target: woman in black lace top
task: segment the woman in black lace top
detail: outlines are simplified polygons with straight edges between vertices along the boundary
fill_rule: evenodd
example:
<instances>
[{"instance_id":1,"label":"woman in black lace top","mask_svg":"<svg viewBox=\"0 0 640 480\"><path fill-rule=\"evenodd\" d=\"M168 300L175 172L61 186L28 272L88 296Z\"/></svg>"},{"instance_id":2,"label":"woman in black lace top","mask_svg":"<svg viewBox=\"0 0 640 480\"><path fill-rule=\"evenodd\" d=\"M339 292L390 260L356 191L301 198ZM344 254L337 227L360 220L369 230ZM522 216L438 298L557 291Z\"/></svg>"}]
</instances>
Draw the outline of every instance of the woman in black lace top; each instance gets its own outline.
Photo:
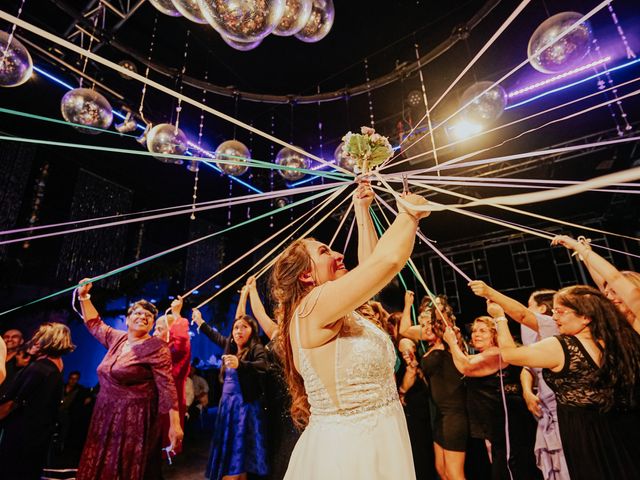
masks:
<instances>
[{"instance_id":1,"label":"woman in black lace top","mask_svg":"<svg viewBox=\"0 0 640 480\"><path fill-rule=\"evenodd\" d=\"M496 309L490 311L498 326L498 339L503 359L511 364L542 368L545 381L556 394L560 432L571 477L577 479L640 479L640 341L640 337L611 302L599 290L580 285L562 289L554 297L553 315L561 335L524 347L516 347L509 333L505 318Z\"/></svg>"}]
</instances>

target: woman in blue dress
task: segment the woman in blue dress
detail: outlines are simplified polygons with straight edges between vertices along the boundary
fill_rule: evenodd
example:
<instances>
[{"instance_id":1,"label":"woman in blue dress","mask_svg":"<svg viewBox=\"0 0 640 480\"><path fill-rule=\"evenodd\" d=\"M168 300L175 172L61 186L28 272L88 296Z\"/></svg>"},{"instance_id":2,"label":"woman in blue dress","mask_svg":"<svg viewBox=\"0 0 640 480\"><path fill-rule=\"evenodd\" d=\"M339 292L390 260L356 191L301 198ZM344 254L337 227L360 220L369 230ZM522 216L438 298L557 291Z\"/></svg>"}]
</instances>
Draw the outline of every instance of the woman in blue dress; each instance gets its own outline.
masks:
<instances>
[{"instance_id":1,"label":"woman in blue dress","mask_svg":"<svg viewBox=\"0 0 640 480\"><path fill-rule=\"evenodd\" d=\"M199 330L215 343L224 349L222 360L221 377L223 381L223 389L216 420L210 457L205 476L211 480L245 480L248 473L259 475L267 475L267 454L265 441L263 413L260 403L262 376L267 370L267 360L265 350L259 339L257 322L249 315L238 316L233 322L231 336L225 337L203 321L200 311L194 308L192 319L198 326Z\"/></svg>"}]
</instances>

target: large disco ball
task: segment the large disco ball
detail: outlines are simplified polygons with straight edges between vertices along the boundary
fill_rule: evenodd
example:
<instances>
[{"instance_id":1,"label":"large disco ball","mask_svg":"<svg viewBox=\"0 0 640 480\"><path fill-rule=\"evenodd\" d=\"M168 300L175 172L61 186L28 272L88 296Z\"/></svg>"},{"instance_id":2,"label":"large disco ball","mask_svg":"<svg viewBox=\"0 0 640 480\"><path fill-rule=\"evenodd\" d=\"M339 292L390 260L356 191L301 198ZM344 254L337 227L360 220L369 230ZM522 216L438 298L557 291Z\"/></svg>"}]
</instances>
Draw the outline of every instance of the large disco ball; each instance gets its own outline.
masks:
<instances>
[{"instance_id":1,"label":"large disco ball","mask_svg":"<svg viewBox=\"0 0 640 480\"><path fill-rule=\"evenodd\" d=\"M228 140L219 145L216 150L215 153L216 158L220 160L228 160L246 162L251 158L251 153L247 146L241 142L236 140ZM249 168L248 164L231 164L216 162L219 168L226 174L234 176L239 176L245 173Z\"/></svg>"},{"instance_id":2,"label":"large disco ball","mask_svg":"<svg viewBox=\"0 0 640 480\"><path fill-rule=\"evenodd\" d=\"M313 0L286 0L286 3L283 15L278 25L272 33L278 36L290 36L299 32L307 23L310 17L312 10Z\"/></svg>"},{"instance_id":3,"label":"large disco ball","mask_svg":"<svg viewBox=\"0 0 640 480\"><path fill-rule=\"evenodd\" d=\"M26 47L13 36L11 43L8 49L9 36L6 32L0 31L0 86L5 87L13 87L18 86L24 83L31 77L33 69L33 63L30 55Z\"/></svg>"},{"instance_id":4,"label":"large disco ball","mask_svg":"<svg viewBox=\"0 0 640 480\"><path fill-rule=\"evenodd\" d=\"M298 39L308 43L318 42L328 34L333 24L335 11L334 10L333 0L313 0L312 12L306 24L295 36Z\"/></svg>"},{"instance_id":5,"label":"large disco ball","mask_svg":"<svg viewBox=\"0 0 640 480\"><path fill-rule=\"evenodd\" d=\"M202 14L213 27L222 35L239 42L252 42L264 38L276 28L284 12L285 0L198 0Z\"/></svg>"},{"instance_id":6,"label":"large disco ball","mask_svg":"<svg viewBox=\"0 0 640 480\"><path fill-rule=\"evenodd\" d=\"M240 42L233 40L229 38L222 34L221 37L226 44L237 50L242 51L248 51L254 49L259 46L262 40L258 40L250 42Z\"/></svg>"},{"instance_id":7,"label":"large disco ball","mask_svg":"<svg viewBox=\"0 0 640 480\"><path fill-rule=\"evenodd\" d=\"M171 0L148 0L157 10L166 15L174 17L178 17L182 15L175 7Z\"/></svg>"},{"instance_id":8,"label":"large disco ball","mask_svg":"<svg viewBox=\"0 0 640 480\"><path fill-rule=\"evenodd\" d=\"M575 12L563 12L547 19L534 32L528 44L528 55L531 65L540 72L553 74L563 72L578 65L583 58L589 53L592 39L592 31L588 22L580 23L576 28L559 40L554 41L561 33L582 18L582 14ZM550 46L539 52L540 47L553 42Z\"/></svg>"},{"instance_id":9,"label":"large disco ball","mask_svg":"<svg viewBox=\"0 0 640 480\"><path fill-rule=\"evenodd\" d=\"M308 169L310 165L310 160L306 157L295 151L287 147L283 147L277 154L275 159L275 163L282 166L298 168ZM305 173L291 170L278 170L279 174L287 181L294 181L302 179L306 175Z\"/></svg>"},{"instance_id":10,"label":"large disco ball","mask_svg":"<svg viewBox=\"0 0 640 480\"><path fill-rule=\"evenodd\" d=\"M112 108L106 98L99 93L91 89L85 88L76 88L66 93L61 100L61 112L64 119L68 122L106 130L111 125L113 118ZM73 127L84 133L91 134L98 134L101 130L93 129L89 129L75 126Z\"/></svg>"},{"instance_id":11,"label":"large disco ball","mask_svg":"<svg viewBox=\"0 0 640 480\"><path fill-rule=\"evenodd\" d=\"M463 110L463 115L470 121L486 124L493 122L500 117L504 110L507 102L507 96L505 90L499 85L495 85L482 95L482 93L490 87L494 83L490 81L483 81L476 83L467 89L464 93L461 100L461 105L465 105L473 99L475 99ZM481 94L478 98L474 98Z\"/></svg>"},{"instance_id":12,"label":"large disco ball","mask_svg":"<svg viewBox=\"0 0 640 480\"><path fill-rule=\"evenodd\" d=\"M183 16L189 20L196 23L202 24L206 24L207 21L202 14L197 0L171 0L176 10Z\"/></svg>"},{"instance_id":13,"label":"large disco ball","mask_svg":"<svg viewBox=\"0 0 640 480\"><path fill-rule=\"evenodd\" d=\"M152 153L163 154L167 154L184 155L188 148L188 141L186 135L178 128L171 124L165 123L156 125L152 128L147 135L146 140L147 149ZM181 165L180 164L184 163L182 159L177 159L162 157L153 157L162 162Z\"/></svg>"},{"instance_id":14,"label":"large disco ball","mask_svg":"<svg viewBox=\"0 0 640 480\"><path fill-rule=\"evenodd\" d=\"M336 164L345 169L353 173L357 164L355 159L345 154L343 150L344 142L341 142L335 150L334 153L334 159Z\"/></svg>"}]
</instances>

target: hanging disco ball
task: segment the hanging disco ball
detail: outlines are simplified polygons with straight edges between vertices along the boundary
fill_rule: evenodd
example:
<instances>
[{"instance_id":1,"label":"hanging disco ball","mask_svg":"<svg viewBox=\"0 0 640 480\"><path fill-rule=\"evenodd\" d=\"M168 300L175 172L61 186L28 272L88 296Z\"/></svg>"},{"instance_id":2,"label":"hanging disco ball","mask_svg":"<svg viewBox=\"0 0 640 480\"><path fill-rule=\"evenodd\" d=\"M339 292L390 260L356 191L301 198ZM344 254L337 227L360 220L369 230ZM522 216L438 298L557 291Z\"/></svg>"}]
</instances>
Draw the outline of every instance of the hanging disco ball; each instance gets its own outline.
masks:
<instances>
[{"instance_id":1,"label":"hanging disco ball","mask_svg":"<svg viewBox=\"0 0 640 480\"><path fill-rule=\"evenodd\" d=\"M354 172L356 166L356 162L353 158L346 155L343 151L344 142L341 142L335 150L334 155L334 159L336 164L345 169L351 171L349 172Z\"/></svg>"},{"instance_id":2,"label":"hanging disco ball","mask_svg":"<svg viewBox=\"0 0 640 480\"><path fill-rule=\"evenodd\" d=\"M251 42L239 42L231 39L221 34L221 37L226 44L237 50L242 51L248 51L254 49L261 44L262 40L258 40Z\"/></svg>"},{"instance_id":3,"label":"hanging disco ball","mask_svg":"<svg viewBox=\"0 0 640 480\"><path fill-rule=\"evenodd\" d=\"M206 24L207 21L202 14L197 0L171 0L176 10L183 16L189 20L196 23L202 24Z\"/></svg>"},{"instance_id":4,"label":"hanging disco ball","mask_svg":"<svg viewBox=\"0 0 640 480\"><path fill-rule=\"evenodd\" d=\"M188 141L186 135L178 128L173 125L166 123L156 125L150 129L146 137L146 143L148 151L152 153L163 154L167 154L184 155L188 148ZM162 157L153 157L162 162L179 165L184 163L182 159L177 159Z\"/></svg>"},{"instance_id":5,"label":"hanging disco ball","mask_svg":"<svg viewBox=\"0 0 640 480\"><path fill-rule=\"evenodd\" d=\"M285 0L197 0L203 15L211 25L215 29L222 35L239 42L251 42L262 39L274 30L279 23L284 12Z\"/></svg>"},{"instance_id":6,"label":"hanging disco ball","mask_svg":"<svg viewBox=\"0 0 640 480\"><path fill-rule=\"evenodd\" d=\"M310 17L312 10L313 0L286 0L284 12L279 24L272 33L278 36L290 36L299 32L307 23Z\"/></svg>"},{"instance_id":7,"label":"hanging disco ball","mask_svg":"<svg viewBox=\"0 0 640 480\"><path fill-rule=\"evenodd\" d=\"M333 24L335 11L334 10L333 0L313 0L312 12L306 24L299 32L295 34L295 37L302 41L309 43L317 42L324 38L329 32Z\"/></svg>"},{"instance_id":8,"label":"hanging disco ball","mask_svg":"<svg viewBox=\"0 0 640 480\"><path fill-rule=\"evenodd\" d=\"M171 0L148 0L157 10L166 15L174 17L178 17L182 15L180 13L175 7Z\"/></svg>"},{"instance_id":9,"label":"hanging disco ball","mask_svg":"<svg viewBox=\"0 0 640 480\"><path fill-rule=\"evenodd\" d=\"M251 158L251 153L247 146L241 142L236 140L228 140L219 145L216 150L215 153L216 158L220 160L228 160L246 162ZM226 174L234 176L239 176L245 173L249 168L248 164L231 164L216 162L219 168Z\"/></svg>"},{"instance_id":10,"label":"hanging disco ball","mask_svg":"<svg viewBox=\"0 0 640 480\"><path fill-rule=\"evenodd\" d=\"M461 100L461 105L466 105L470 100L474 99L463 111L463 115L470 121L486 124L493 122L500 117L504 110L507 102L507 96L505 91L500 85L496 85L476 99L475 97L479 95L494 84L490 81L483 81L476 83L467 89L464 93Z\"/></svg>"},{"instance_id":11,"label":"hanging disco ball","mask_svg":"<svg viewBox=\"0 0 640 480\"><path fill-rule=\"evenodd\" d=\"M5 32L0 31L0 86L5 87L15 87L23 84L31 77L33 69L33 63L30 55L26 47L13 36L11 40L11 44L8 49L9 39L9 35Z\"/></svg>"},{"instance_id":12,"label":"hanging disco ball","mask_svg":"<svg viewBox=\"0 0 640 480\"><path fill-rule=\"evenodd\" d=\"M592 31L588 22L581 23L569 33L562 38L554 42L557 37L565 30L582 18L582 14L575 12L563 12L549 18L540 25L532 35L528 45L528 55L531 65L537 70L544 73L553 74L564 72L578 65L581 60L589 53L592 40ZM540 47L553 42L550 46L539 52Z\"/></svg>"},{"instance_id":13,"label":"hanging disco ball","mask_svg":"<svg viewBox=\"0 0 640 480\"><path fill-rule=\"evenodd\" d=\"M83 88L76 88L66 93L61 100L61 112L64 119L68 122L106 130L111 125L113 118L112 108L106 98L99 93L91 89ZM74 126L75 128L83 133L92 134L98 134L101 130L94 129L90 129Z\"/></svg>"},{"instance_id":14,"label":"hanging disco ball","mask_svg":"<svg viewBox=\"0 0 640 480\"><path fill-rule=\"evenodd\" d=\"M291 167L295 168L308 169L311 161L306 157L287 147L283 147L277 154L275 159L275 163L281 166ZM287 181L294 181L302 179L306 174L302 172L290 170L278 170L279 174Z\"/></svg>"}]
</instances>

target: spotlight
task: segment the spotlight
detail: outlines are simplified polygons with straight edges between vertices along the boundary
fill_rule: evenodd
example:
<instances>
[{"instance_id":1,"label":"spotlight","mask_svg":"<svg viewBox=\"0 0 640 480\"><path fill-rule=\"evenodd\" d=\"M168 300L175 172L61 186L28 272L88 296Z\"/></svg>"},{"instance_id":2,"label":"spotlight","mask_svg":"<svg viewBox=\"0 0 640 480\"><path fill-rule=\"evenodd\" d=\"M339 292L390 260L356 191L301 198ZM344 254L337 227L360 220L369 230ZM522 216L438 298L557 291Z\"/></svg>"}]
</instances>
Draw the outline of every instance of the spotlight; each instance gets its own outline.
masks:
<instances>
[{"instance_id":1,"label":"spotlight","mask_svg":"<svg viewBox=\"0 0 640 480\"><path fill-rule=\"evenodd\" d=\"M417 90L414 90L409 92L406 99L407 103L410 107L416 107L420 106L423 102L423 97L421 92Z\"/></svg>"},{"instance_id":2,"label":"spotlight","mask_svg":"<svg viewBox=\"0 0 640 480\"><path fill-rule=\"evenodd\" d=\"M131 110L125 108L126 116L122 123L116 124L115 127L116 130L121 133L126 133L134 131L137 127L136 121L133 114Z\"/></svg>"},{"instance_id":3,"label":"spotlight","mask_svg":"<svg viewBox=\"0 0 640 480\"><path fill-rule=\"evenodd\" d=\"M468 138L482 131L483 127L478 123L463 119L459 121L450 127L449 130L458 140L463 140Z\"/></svg>"}]
</instances>

